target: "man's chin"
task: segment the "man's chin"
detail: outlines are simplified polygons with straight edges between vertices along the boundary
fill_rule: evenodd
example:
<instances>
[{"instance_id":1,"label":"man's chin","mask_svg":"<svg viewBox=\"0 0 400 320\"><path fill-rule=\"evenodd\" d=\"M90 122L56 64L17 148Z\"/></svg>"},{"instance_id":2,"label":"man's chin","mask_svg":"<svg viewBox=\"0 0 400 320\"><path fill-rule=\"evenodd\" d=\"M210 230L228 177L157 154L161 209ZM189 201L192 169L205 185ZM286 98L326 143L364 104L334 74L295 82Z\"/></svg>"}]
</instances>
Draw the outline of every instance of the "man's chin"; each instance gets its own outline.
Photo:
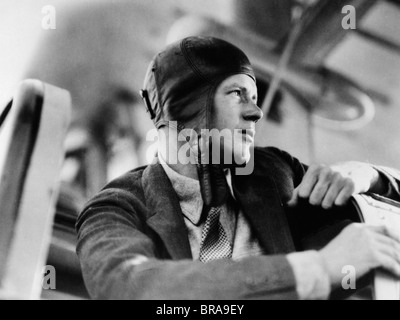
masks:
<instances>
[{"instance_id":1,"label":"man's chin","mask_svg":"<svg viewBox=\"0 0 400 320\"><path fill-rule=\"evenodd\" d=\"M250 160L250 155L251 157L250 150L246 150L246 151L240 154L234 154L233 161L234 165L239 166L246 165Z\"/></svg>"},{"instance_id":2,"label":"man's chin","mask_svg":"<svg viewBox=\"0 0 400 320\"><path fill-rule=\"evenodd\" d=\"M251 157L251 146L245 146L243 143L240 147L233 150L231 148L227 149L221 151L219 157L213 157L213 161L211 162L216 165L218 161L218 164L222 164L224 166L244 166L250 161Z\"/></svg>"}]
</instances>

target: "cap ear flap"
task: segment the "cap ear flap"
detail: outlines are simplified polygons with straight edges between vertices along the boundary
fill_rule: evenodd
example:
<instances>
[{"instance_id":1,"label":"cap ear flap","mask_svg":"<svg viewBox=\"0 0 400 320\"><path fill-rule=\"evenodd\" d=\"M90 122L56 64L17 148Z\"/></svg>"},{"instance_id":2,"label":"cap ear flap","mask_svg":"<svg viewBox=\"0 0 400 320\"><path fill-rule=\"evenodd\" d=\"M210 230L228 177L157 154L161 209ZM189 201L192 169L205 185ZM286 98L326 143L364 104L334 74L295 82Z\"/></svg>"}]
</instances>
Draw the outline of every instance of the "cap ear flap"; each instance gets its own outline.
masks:
<instances>
[{"instance_id":1,"label":"cap ear flap","mask_svg":"<svg viewBox=\"0 0 400 320\"><path fill-rule=\"evenodd\" d=\"M147 90L142 89L141 91L140 89L140 94L143 100L146 107L148 113L150 114L151 119L152 121L155 117L154 111L152 110L150 101L149 99Z\"/></svg>"}]
</instances>

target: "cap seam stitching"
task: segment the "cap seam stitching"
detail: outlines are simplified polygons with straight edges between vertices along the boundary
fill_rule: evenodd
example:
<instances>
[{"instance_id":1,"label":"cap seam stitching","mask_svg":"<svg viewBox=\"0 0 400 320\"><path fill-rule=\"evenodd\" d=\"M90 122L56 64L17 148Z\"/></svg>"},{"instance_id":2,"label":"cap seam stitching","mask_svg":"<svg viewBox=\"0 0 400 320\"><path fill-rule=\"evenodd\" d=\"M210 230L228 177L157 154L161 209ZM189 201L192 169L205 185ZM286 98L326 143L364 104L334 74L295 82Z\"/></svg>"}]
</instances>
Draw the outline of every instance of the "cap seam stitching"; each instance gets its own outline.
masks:
<instances>
[{"instance_id":1,"label":"cap seam stitching","mask_svg":"<svg viewBox=\"0 0 400 320\"><path fill-rule=\"evenodd\" d=\"M189 53L185 46L187 39L184 39L181 43L180 48L181 46L181 50L186 61L194 73L209 84L212 84L212 80L211 82L197 67L190 57Z\"/></svg>"}]
</instances>

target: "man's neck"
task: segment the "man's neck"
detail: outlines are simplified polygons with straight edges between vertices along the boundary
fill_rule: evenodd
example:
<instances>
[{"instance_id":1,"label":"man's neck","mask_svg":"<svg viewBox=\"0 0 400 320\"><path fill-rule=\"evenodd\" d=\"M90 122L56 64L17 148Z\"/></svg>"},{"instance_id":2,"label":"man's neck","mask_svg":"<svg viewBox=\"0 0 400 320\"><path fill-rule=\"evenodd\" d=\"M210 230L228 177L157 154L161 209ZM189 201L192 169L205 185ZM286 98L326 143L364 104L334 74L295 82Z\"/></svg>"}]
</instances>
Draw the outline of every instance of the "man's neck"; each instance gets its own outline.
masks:
<instances>
[{"instance_id":1,"label":"man's neck","mask_svg":"<svg viewBox=\"0 0 400 320\"><path fill-rule=\"evenodd\" d=\"M160 149L158 152L158 156L161 162L165 163L173 170L179 174L199 181L198 176L196 164L188 163L189 164L172 163L169 160L167 156L166 157Z\"/></svg>"},{"instance_id":2,"label":"man's neck","mask_svg":"<svg viewBox=\"0 0 400 320\"><path fill-rule=\"evenodd\" d=\"M171 164L167 163L169 167L178 173L184 176L197 180L199 180L198 177L197 169L196 165L192 164L184 164L186 165L178 164Z\"/></svg>"}]
</instances>

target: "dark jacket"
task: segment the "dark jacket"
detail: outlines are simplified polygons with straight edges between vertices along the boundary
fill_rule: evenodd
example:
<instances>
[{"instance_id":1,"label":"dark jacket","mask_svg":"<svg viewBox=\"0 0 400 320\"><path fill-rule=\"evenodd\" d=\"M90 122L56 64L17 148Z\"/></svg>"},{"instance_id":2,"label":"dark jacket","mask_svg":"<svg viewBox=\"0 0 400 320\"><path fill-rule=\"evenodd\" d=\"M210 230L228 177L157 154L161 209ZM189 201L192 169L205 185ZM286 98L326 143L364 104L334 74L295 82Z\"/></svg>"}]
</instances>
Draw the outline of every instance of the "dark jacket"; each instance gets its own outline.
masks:
<instances>
[{"instance_id":1,"label":"dark jacket","mask_svg":"<svg viewBox=\"0 0 400 320\"><path fill-rule=\"evenodd\" d=\"M302 241L314 231L323 228L322 223L311 230L308 223L304 224L304 230L292 230L298 224L300 213L289 210L285 204L290 198L294 189L301 181L308 168L285 152L274 148L256 148L254 156L255 161L254 172L247 176L232 176L232 185L234 193L253 231L267 255L247 258L239 261L222 260L210 262L206 264L192 260L190 247L185 224L177 196L161 165L157 163L131 171L110 183L95 197L86 206L77 220L78 241L77 252L79 256L86 285L92 297L100 299L291 299L297 298L294 275L285 254L298 250L307 249ZM382 171L381 173L391 182L386 195L400 201L399 180ZM139 265L133 265L128 262L139 255L146 256L149 260Z\"/></svg>"}]
</instances>

